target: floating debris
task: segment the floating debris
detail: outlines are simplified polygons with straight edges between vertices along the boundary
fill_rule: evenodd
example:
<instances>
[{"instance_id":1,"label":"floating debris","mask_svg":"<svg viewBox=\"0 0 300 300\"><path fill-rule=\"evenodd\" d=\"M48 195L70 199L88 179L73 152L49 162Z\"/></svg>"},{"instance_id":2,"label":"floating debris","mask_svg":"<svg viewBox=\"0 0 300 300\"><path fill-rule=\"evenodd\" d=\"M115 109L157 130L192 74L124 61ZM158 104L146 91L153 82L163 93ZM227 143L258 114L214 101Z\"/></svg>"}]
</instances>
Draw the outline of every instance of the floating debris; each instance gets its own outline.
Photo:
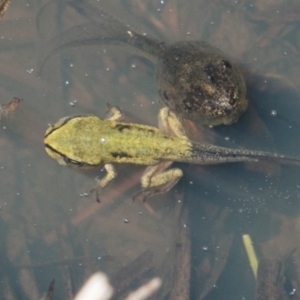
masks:
<instances>
[{"instance_id":1,"label":"floating debris","mask_svg":"<svg viewBox=\"0 0 300 300\"><path fill-rule=\"evenodd\" d=\"M255 278L257 278L258 262L257 256L255 250L253 246L253 243L250 235L246 234L245 233L242 237L244 245L248 258L251 269Z\"/></svg>"},{"instance_id":2,"label":"floating debris","mask_svg":"<svg viewBox=\"0 0 300 300\"><path fill-rule=\"evenodd\" d=\"M0 104L0 120L2 117L6 117L7 118L10 113L15 111L23 100L18 98L14 97L11 101L6 104Z\"/></svg>"},{"instance_id":3,"label":"floating debris","mask_svg":"<svg viewBox=\"0 0 300 300\"><path fill-rule=\"evenodd\" d=\"M0 18L3 16L7 9L10 3L10 0L2 0L0 3Z\"/></svg>"}]
</instances>

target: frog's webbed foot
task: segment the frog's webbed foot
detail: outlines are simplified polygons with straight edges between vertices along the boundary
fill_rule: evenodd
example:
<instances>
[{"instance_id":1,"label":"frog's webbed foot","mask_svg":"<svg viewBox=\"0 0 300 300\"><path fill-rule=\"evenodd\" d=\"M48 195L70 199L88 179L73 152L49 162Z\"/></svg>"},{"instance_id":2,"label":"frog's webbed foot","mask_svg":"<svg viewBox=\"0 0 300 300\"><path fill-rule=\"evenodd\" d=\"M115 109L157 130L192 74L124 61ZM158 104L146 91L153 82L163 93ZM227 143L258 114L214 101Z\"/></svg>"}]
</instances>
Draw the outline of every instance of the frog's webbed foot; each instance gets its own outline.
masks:
<instances>
[{"instance_id":1,"label":"frog's webbed foot","mask_svg":"<svg viewBox=\"0 0 300 300\"><path fill-rule=\"evenodd\" d=\"M158 174L161 175L159 179L163 179L163 180L167 177L172 177L169 181L164 183L157 186L154 185L147 188L145 188L137 193L133 198L134 202L136 200L140 200L144 202L150 197L157 194L162 194L168 192L172 187L176 185L176 184L182 176L183 174L181 170L177 168L174 168L169 170L164 173ZM170 174L165 174L168 173Z\"/></svg>"},{"instance_id":2,"label":"frog's webbed foot","mask_svg":"<svg viewBox=\"0 0 300 300\"><path fill-rule=\"evenodd\" d=\"M95 187L90 191L91 193L95 192L96 194L96 198L97 202L100 202L100 196L99 198L100 191L111 183L113 179L117 176L117 173L113 165L111 164L105 164L104 167L107 173L102 179L95 178L97 182Z\"/></svg>"},{"instance_id":3,"label":"frog's webbed foot","mask_svg":"<svg viewBox=\"0 0 300 300\"><path fill-rule=\"evenodd\" d=\"M111 104L107 103L108 112L107 110L106 114L108 115L105 119L105 120L116 121L120 121L122 119L123 115L123 113L121 109L117 106L112 106Z\"/></svg>"},{"instance_id":4,"label":"frog's webbed foot","mask_svg":"<svg viewBox=\"0 0 300 300\"><path fill-rule=\"evenodd\" d=\"M156 165L147 167L141 179L141 185L143 189L134 196L133 201L138 199L144 201L151 196L158 194L164 193L170 190L178 181L183 175L181 169L175 168L165 170L173 163L168 161L162 161Z\"/></svg>"}]
</instances>

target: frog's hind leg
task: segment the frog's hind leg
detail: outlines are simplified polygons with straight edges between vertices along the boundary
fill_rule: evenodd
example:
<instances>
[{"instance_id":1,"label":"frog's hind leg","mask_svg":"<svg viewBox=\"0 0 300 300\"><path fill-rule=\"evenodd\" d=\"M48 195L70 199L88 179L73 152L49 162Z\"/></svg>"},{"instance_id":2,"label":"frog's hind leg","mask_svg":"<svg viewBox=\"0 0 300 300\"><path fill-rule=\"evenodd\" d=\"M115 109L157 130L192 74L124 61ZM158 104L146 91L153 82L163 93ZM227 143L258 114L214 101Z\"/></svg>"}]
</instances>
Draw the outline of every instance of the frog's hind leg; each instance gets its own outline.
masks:
<instances>
[{"instance_id":1,"label":"frog's hind leg","mask_svg":"<svg viewBox=\"0 0 300 300\"><path fill-rule=\"evenodd\" d=\"M120 121L123 117L123 113L121 109L117 106L113 106L108 103L107 104L108 111L107 112L108 116L104 119L106 120L115 121Z\"/></svg>"},{"instance_id":2,"label":"frog's hind leg","mask_svg":"<svg viewBox=\"0 0 300 300\"><path fill-rule=\"evenodd\" d=\"M167 170L166 169L173 163L168 161L162 161L156 165L147 167L141 179L141 185L143 189L134 196L132 200L137 200L137 199L141 200L146 201L146 199L154 195L164 193L170 190L178 181L183 175L182 171L178 168L174 168Z\"/></svg>"},{"instance_id":3,"label":"frog's hind leg","mask_svg":"<svg viewBox=\"0 0 300 300\"><path fill-rule=\"evenodd\" d=\"M155 165L147 167L141 179L141 186L144 189L134 196L134 200L137 199L141 199L144 201L149 197L157 194L164 193L170 190L179 180L183 175L182 169L177 168L167 169L172 165L173 161L163 161ZM179 118L168 108L164 107L159 111L158 118L158 126L161 131L165 134L169 136L175 136L184 139L188 139L186 132Z\"/></svg>"},{"instance_id":4,"label":"frog's hind leg","mask_svg":"<svg viewBox=\"0 0 300 300\"><path fill-rule=\"evenodd\" d=\"M176 116L176 114L166 107L164 107L160 109L158 116L158 126L160 130L161 131L165 134L169 136L173 136L178 137L182 139L188 139L188 137L185 129L182 124L181 120Z\"/></svg>"}]
</instances>

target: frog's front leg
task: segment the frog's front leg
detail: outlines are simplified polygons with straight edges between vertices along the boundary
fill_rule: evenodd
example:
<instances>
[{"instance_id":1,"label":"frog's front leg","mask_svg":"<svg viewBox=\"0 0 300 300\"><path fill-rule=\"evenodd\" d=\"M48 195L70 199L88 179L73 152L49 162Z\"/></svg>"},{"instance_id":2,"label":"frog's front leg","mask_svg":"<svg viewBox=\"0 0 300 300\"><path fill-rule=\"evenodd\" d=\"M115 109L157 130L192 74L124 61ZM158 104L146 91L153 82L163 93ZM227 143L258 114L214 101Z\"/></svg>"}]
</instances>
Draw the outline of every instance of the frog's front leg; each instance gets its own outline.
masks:
<instances>
[{"instance_id":1,"label":"frog's front leg","mask_svg":"<svg viewBox=\"0 0 300 300\"><path fill-rule=\"evenodd\" d=\"M117 174L117 173L113 165L111 164L105 164L104 167L105 171L106 169L107 174L101 179L96 178L97 183L96 184L95 188L90 191L92 192L96 191L96 196L97 202L100 202L99 193L100 191L111 183L114 178L116 178Z\"/></svg>"},{"instance_id":2,"label":"frog's front leg","mask_svg":"<svg viewBox=\"0 0 300 300\"><path fill-rule=\"evenodd\" d=\"M138 193L133 199L141 198L145 201L149 197L160 193L164 193L170 190L179 180L183 175L182 169L177 168L167 169L172 165L173 161L162 161L155 165L147 167L141 179L141 185L143 190ZM181 122L177 116L169 109L169 108L165 107L160 110L158 117L158 121L159 129L166 135L179 137L183 139L188 139L186 132Z\"/></svg>"},{"instance_id":3,"label":"frog's front leg","mask_svg":"<svg viewBox=\"0 0 300 300\"><path fill-rule=\"evenodd\" d=\"M100 198L99 195L101 190L110 184L113 179L117 176L117 172L112 164L106 164L105 163L104 168L106 170L107 174L101 179L96 178L96 186L90 191L92 192L96 192L96 196L97 202L100 202ZM108 102L107 104L109 116L105 117L106 120L115 121L122 119L123 115L122 111L119 107L115 106L111 106Z\"/></svg>"}]
</instances>

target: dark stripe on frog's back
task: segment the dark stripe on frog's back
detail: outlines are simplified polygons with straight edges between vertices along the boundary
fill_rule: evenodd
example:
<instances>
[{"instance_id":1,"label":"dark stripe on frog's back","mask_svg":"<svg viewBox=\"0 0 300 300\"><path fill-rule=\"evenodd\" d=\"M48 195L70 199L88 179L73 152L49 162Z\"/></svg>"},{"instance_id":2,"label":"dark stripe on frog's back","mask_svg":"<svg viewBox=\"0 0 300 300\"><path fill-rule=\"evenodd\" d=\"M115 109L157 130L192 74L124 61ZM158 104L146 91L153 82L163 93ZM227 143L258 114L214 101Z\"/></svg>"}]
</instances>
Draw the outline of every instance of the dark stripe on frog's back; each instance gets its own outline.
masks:
<instances>
[{"instance_id":1,"label":"dark stripe on frog's back","mask_svg":"<svg viewBox=\"0 0 300 300\"><path fill-rule=\"evenodd\" d=\"M129 129L132 127L126 124L118 124L114 127L121 132L125 129Z\"/></svg>"},{"instance_id":2,"label":"dark stripe on frog's back","mask_svg":"<svg viewBox=\"0 0 300 300\"><path fill-rule=\"evenodd\" d=\"M106 158L111 162L124 163L131 163L148 165L152 165L156 163L160 160L177 160L181 159L187 155L190 157L189 153L191 147L190 143L185 140L163 134L159 129L150 126L130 123L126 123L111 121L106 121L103 125L103 137L107 139L104 145L106 153L109 153L110 158ZM109 130L106 126L107 126L111 129Z\"/></svg>"},{"instance_id":3,"label":"dark stripe on frog's back","mask_svg":"<svg viewBox=\"0 0 300 300\"><path fill-rule=\"evenodd\" d=\"M127 153L123 151L119 151L121 152L111 152L111 155L115 158L121 158L119 159L124 158L132 158L132 156Z\"/></svg>"},{"instance_id":4,"label":"dark stripe on frog's back","mask_svg":"<svg viewBox=\"0 0 300 300\"><path fill-rule=\"evenodd\" d=\"M128 134L133 135L131 134L138 133L142 136L147 134L147 136L154 136L152 137L159 135L159 136L163 136L163 135L159 130L154 127L149 126L145 125L136 124L126 123L122 123L116 122L114 126L111 127L115 129L116 129L121 133Z\"/></svg>"}]
</instances>

